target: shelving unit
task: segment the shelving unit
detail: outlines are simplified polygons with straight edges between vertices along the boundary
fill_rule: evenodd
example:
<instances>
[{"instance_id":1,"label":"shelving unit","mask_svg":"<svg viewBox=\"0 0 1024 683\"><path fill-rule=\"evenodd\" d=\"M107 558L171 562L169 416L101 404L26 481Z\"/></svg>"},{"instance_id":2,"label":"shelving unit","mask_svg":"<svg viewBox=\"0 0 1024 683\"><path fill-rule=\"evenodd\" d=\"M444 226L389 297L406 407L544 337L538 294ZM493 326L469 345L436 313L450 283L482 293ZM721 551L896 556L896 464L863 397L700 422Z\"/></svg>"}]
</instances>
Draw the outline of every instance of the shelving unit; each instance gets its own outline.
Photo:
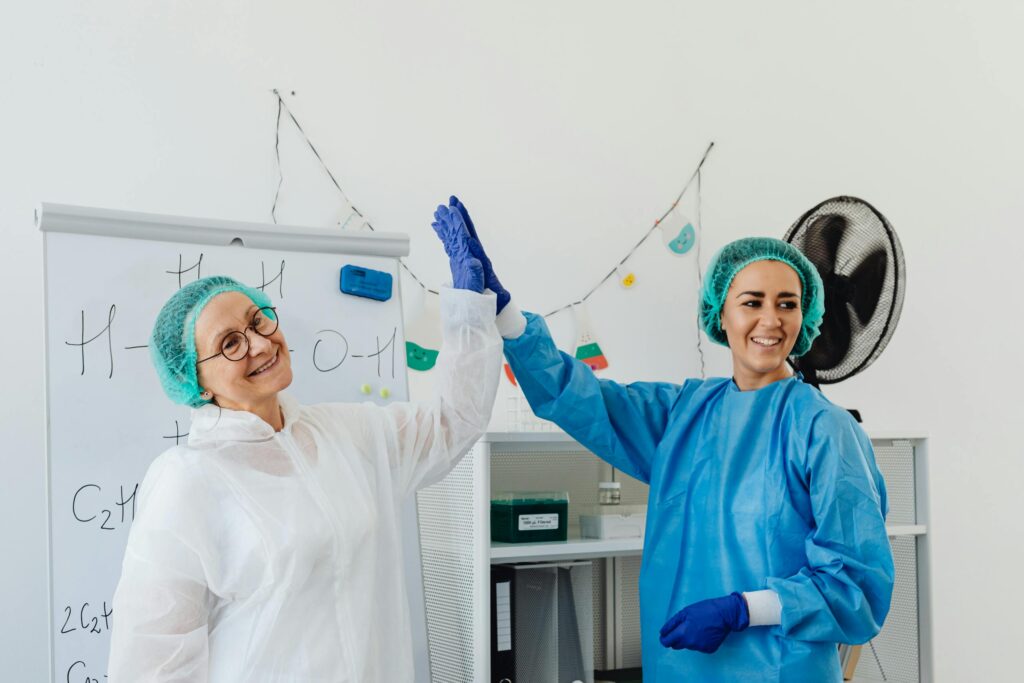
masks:
<instances>
[{"instance_id":1,"label":"shelving unit","mask_svg":"<svg viewBox=\"0 0 1024 683\"><path fill-rule=\"evenodd\" d=\"M594 661L598 668L639 666L640 650L637 584L643 539L596 540L579 538L578 508L597 503L597 481L622 481L623 504L647 504L647 486L604 464L564 432L488 433L444 480L420 493L418 503L432 677L435 681L475 683L490 680L490 568L491 564L556 563L583 560L592 562ZM870 432L879 467L886 478L890 509L887 525L898 569L892 609L883 632L861 654L855 681L931 681L930 614L928 559L927 437L919 433ZM491 543L489 507L492 490L568 490L570 494L568 541L527 544Z\"/></svg>"},{"instance_id":2,"label":"shelving unit","mask_svg":"<svg viewBox=\"0 0 1024 683\"><path fill-rule=\"evenodd\" d=\"M642 553L643 539L593 539L572 538L568 540L529 544L518 544L491 542L490 563L536 562L628 556L638 556Z\"/></svg>"},{"instance_id":3,"label":"shelving unit","mask_svg":"<svg viewBox=\"0 0 1024 683\"><path fill-rule=\"evenodd\" d=\"M642 554L643 546L643 538L627 539L603 539L571 538L566 541L557 541L528 544L520 544L491 542L490 559L491 563L538 562L572 559L585 559L609 557L637 556ZM926 527L922 525L887 525L886 529L890 538L920 536L926 535Z\"/></svg>"}]
</instances>

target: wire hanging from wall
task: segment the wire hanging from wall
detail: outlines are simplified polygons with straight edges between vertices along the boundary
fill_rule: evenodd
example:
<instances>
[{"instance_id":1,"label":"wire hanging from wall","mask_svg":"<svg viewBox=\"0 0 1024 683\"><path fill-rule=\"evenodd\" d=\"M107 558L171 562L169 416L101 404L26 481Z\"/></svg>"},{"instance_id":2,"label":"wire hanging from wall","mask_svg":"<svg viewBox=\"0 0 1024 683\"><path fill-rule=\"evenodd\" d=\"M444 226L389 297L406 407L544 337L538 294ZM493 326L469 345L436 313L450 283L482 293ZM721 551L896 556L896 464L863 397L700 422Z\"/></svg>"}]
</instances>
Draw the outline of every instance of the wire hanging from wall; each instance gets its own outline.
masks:
<instances>
[{"instance_id":1,"label":"wire hanging from wall","mask_svg":"<svg viewBox=\"0 0 1024 683\"><path fill-rule=\"evenodd\" d=\"M275 154L276 162L279 178L276 188L273 203L271 209L271 215L273 223L277 225L276 211L281 189L283 182L283 170L280 157L280 144L281 118L282 110L284 105L283 101L276 89L272 92L278 97L278 104L275 131Z\"/></svg>"},{"instance_id":2,"label":"wire hanging from wall","mask_svg":"<svg viewBox=\"0 0 1024 683\"><path fill-rule=\"evenodd\" d=\"M697 235L696 244L696 263L697 291L702 293L703 287L703 279L700 265L701 253L701 247L703 236L703 227L701 210L702 194L702 172L698 165L697 174L697 196L696 200L697 222L700 229ZM705 360L702 345L700 316L702 301L698 301L697 311L696 338L696 342L700 365L700 375L701 379L706 379L706 371Z\"/></svg>"},{"instance_id":3,"label":"wire hanging from wall","mask_svg":"<svg viewBox=\"0 0 1024 683\"><path fill-rule=\"evenodd\" d=\"M696 248L696 269L698 288L703 283L700 268L700 248L703 231L701 216L701 170L715 144L712 140L707 147L691 176L670 205L630 250L592 287L581 298L554 309L542 316L549 318L561 312L583 304L604 284L614 277L630 257L660 228L662 223L677 207L695 179L697 183L696 193L697 229L692 243ZM349 208L351 213L342 224L342 229L356 216L362 219L366 228L375 231L373 226L350 200L277 89L272 89L278 103L275 137L275 153L279 175L279 180L271 211L273 222L277 223L276 212L283 176L279 151L282 111L287 113L292 122ZM399 265L428 294L439 295L439 291L428 287L411 269L403 259L399 259ZM700 360L701 378L705 376L705 364L699 322L697 328L697 349ZM674 250L681 255L688 251L690 244Z\"/></svg>"},{"instance_id":4,"label":"wire hanging from wall","mask_svg":"<svg viewBox=\"0 0 1024 683\"><path fill-rule=\"evenodd\" d=\"M371 222L365 220L364 216L348 197L314 145L287 105L277 89L272 89L273 93L278 100L278 114L276 126L275 149L280 181L271 211L274 223L276 223L276 209L278 201L280 186L283 181L283 174L280 162L279 146L281 118L280 114L283 108L331 181L337 189L351 212L342 225L343 229L354 216L364 219L364 225L371 231L376 231ZM427 292L439 296L439 291L428 287L409 267L401 257L399 263L415 282Z\"/></svg>"}]
</instances>

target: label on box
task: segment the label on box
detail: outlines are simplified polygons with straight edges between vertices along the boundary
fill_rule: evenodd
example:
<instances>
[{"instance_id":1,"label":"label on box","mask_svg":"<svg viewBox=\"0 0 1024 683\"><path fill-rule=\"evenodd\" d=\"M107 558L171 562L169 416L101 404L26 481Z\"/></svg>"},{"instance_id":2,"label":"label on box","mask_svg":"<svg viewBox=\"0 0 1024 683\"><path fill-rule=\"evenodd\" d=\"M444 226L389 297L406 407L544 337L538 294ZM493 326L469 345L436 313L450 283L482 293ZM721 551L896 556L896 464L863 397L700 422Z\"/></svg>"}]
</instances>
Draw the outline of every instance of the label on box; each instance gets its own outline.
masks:
<instances>
[{"instance_id":1,"label":"label on box","mask_svg":"<svg viewBox=\"0 0 1024 683\"><path fill-rule=\"evenodd\" d=\"M559 528L559 515L556 513L548 513L546 514L535 514L519 515L518 520L518 531L524 531L547 530L555 530Z\"/></svg>"}]
</instances>

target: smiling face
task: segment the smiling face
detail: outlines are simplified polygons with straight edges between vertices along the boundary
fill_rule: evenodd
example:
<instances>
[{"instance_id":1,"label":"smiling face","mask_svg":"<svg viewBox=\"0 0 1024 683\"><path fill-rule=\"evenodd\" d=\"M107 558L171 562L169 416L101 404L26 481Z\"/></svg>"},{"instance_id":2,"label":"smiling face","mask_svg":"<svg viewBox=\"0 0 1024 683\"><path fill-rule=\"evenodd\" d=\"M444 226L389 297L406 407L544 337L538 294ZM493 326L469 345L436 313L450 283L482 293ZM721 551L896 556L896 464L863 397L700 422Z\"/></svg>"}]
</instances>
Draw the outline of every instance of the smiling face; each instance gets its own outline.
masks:
<instances>
[{"instance_id":1,"label":"smiling face","mask_svg":"<svg viewBox=\"0 0 1024 683\"><path fill-rule=\"evenodd\" d=\"M801 307L801 283L797 274L790 266L778 261L762 260L750 264L737 273L730 286L721 314L721 321L733 358L733 374L738 387L743 391L757 389L791 375L786 361L797 341L803 321Z\"/></svg>"},{"instance_id":2,"label":"smiling face","mask_svg":"<svg viewBox=\"0 0 1024 683\"><path fill-rule=\"evenodd\" d=\"M197 358L202 359L216 356L198 364L198 381L203 390L211 392L215 403L223 408L246 411L261 414L268 405L276 405L277 393L289 386L292 380L289 351L280 327L268 337L262 336L250 328L259 309L248 297L236 290L214 296L201 312L195 327ZM233 361L220 354L226 336L232 332L245 330L248 341L248 351L239 361ZM232 348L227 351L233 356L240 349ZM230 343L238 343L237 335Z\"/></svg>"}]
</instances>

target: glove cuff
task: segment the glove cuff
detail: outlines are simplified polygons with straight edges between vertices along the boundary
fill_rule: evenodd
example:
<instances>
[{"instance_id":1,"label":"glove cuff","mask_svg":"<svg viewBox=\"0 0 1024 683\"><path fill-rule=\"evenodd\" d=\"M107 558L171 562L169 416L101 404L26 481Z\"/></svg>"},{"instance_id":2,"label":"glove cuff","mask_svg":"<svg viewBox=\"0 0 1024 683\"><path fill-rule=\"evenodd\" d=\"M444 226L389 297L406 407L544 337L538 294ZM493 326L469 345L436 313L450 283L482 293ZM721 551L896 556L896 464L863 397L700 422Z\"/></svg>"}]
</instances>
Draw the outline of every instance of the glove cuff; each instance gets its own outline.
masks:
<instances>
[{"instance_id":1,"label":"glove cuff","mask_svg":"<svg viewBox=\"0 0 1024 683\"><path fill-rule=\"evenodd\" d=\"M511 340L520 337L526 329L527 320L515 303L509 300L495 320L499 332L504 339Z\"/></svg>"},{"instance_id":2,"label":"glove cuff","mask_svg":"<svg viewBox=\"0 0 1024 683\"><path fill-rule=\"evenodd\" d=\"M779 596L774 590L759 590L750 592L744 592L743 596L748 606L750 626L772 626L781 624L781 614L782 608Z\"/></svg>"},{"instance_id":3,"label":"glove cuff","mask_svg":"<svg viewBox=\"0 0 1024 683\"><path fill-rule=\"evenodd\" d=\"M733 592L730 597L732 597L736 608L736 613L730 626L733 631L742 631L749 627L750 623L750 612L746 601L743 595L738 592Z\"/></svg>"}]
</instances>

